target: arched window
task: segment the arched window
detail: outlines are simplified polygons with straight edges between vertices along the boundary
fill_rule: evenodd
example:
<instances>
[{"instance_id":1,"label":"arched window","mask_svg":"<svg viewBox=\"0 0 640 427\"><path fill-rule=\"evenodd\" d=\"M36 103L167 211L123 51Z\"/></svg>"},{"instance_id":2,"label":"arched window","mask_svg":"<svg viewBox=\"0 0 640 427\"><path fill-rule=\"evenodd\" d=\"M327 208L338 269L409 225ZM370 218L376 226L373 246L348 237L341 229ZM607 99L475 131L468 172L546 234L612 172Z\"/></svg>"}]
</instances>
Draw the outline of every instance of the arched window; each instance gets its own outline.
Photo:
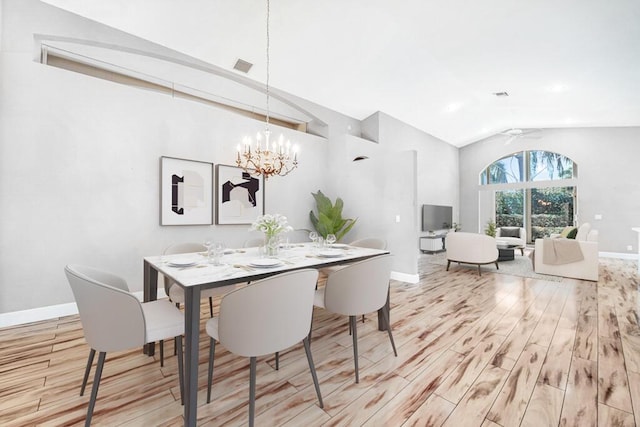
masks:
<instances>
[{"instance_id":1,"label":"arched window","mask_svg":"<svg viewBox=\"0 0 640 427\"><path fill-rule=\"evenodd\" d=\"M481 185L490 184L509 183L566 179L574 178L576 170L575 163L569 158L563 155L553 152L547 151L533 150L514 153L497 160L481 172L480 179Z\"/></svg>"},{"instance_id":2,"label":"arched window","mask_svg":"<svg viewBox=\"0 0 640 427\"><path fill-rule=\"evenodd\" d=\"M480 182L484 189L493 188L493 211L490 216L495 219L497 227L522 227L526 229L529 242L561 231L565 226L574 224L577 188L575 182L577 167L573 160L561 154L548 151L533 150L514 153L496 160L480 173Z\"/></svg>"}]
</instances>

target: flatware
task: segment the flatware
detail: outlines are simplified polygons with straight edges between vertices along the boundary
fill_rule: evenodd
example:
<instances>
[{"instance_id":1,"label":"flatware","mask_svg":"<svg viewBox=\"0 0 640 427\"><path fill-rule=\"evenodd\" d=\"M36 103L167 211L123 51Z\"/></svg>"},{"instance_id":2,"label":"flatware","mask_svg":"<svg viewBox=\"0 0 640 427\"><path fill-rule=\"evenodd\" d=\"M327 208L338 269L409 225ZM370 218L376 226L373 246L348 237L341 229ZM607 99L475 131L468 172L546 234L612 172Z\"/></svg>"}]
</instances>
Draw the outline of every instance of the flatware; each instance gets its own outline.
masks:
<instances>
[{"instance_id":1,"label":"flatware","mask_svg":"<svg viewBox=\"0 0 640 427\"><path fill-rule=\"evenodd\" d=\"M238 268L242 269L246 271L255 271L255 269L251 267L244 265L238 264L234 264L233 266L234 268Z\"/></svg>"}]
</instances>

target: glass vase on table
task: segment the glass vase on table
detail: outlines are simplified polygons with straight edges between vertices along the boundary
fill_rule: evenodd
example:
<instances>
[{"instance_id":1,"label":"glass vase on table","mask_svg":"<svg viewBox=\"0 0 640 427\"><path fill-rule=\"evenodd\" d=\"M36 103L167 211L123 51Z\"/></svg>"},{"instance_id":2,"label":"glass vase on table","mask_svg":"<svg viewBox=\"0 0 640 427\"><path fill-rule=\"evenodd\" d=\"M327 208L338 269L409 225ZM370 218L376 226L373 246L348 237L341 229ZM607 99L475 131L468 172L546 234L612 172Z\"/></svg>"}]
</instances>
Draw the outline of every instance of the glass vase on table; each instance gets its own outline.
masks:
<instances>
[{"instance_id":1,"label":"glass vase on table","mask_svg":"<svg viewBox=\"0 0 640 427\"><path fill-rule=\"evenodd\" d=\"M265 235L265 254L267 258L277 258L279 251L280 239L279 235Z\"/></svg>"}]
</instances>

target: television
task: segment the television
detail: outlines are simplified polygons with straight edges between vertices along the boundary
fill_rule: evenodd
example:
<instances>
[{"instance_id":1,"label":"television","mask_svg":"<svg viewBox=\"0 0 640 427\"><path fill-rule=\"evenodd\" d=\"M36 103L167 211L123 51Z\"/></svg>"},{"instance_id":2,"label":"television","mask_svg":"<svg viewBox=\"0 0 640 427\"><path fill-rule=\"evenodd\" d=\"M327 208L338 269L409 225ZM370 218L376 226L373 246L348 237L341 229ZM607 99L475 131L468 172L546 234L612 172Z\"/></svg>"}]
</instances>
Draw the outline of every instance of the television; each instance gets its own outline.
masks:
<instances>
[{"instance_id":1,"label":"television","mask_svg":"<svg viewBox=\"0 0 640 427\"><path fill-rule=\"evenodd\" d=\"M453 220L452 207L448 206L432 205L426 204L422 206L422 231L426 231L447 230L452 228Z\"/></svg>"}]
</instances>

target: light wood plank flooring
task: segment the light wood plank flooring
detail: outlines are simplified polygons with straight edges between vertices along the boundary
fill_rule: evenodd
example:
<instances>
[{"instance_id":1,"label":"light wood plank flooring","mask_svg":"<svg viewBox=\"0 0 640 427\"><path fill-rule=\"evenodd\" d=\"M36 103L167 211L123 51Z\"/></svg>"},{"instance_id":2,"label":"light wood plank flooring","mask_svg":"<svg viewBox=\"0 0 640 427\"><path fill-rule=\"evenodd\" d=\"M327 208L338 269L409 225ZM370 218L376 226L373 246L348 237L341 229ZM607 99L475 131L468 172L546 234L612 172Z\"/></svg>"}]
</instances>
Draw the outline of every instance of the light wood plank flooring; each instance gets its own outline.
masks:
<instances>
[{"instance_id":1,"label":"light wood plank flooring","mask_svg":"<svg viewBox=\"0 0 640 427\"><path fill-rule=\"evenodd\" d=\"M600 426L632 426L640 423L640 329L637 262L601 258L599 283L564 279L560 283L484 272L480 278L475 269L454 268L449 272L423 255L420 262L420 283L416 287L393 281L391 294L393 331L399 355L394 357L386 334L377 330L376 315L368 315L364 324L359 322L360 384L354 384L352 349L346 319L317 309L314 315L312 350L326 407L319 409L302 345L282 353L279 372L275 370L273 356L258 359L256 425L263 426ZM53 320L0 330L0 426L82 425L90 393L78 396L88 350L77 315ZM94 425L152 426L180 426L183 422L173 346L169 342L164 369L160 367L158 356L149 359L138 350L108 354L94 417ZM249 360L234 356L217 345L212 404L206 404L206 376L209 339L202 333L200 359L199 426L233 426L247 424ZM203 322L207 319L208 305L202 305Z\"/></svg>"}]
</instances>

